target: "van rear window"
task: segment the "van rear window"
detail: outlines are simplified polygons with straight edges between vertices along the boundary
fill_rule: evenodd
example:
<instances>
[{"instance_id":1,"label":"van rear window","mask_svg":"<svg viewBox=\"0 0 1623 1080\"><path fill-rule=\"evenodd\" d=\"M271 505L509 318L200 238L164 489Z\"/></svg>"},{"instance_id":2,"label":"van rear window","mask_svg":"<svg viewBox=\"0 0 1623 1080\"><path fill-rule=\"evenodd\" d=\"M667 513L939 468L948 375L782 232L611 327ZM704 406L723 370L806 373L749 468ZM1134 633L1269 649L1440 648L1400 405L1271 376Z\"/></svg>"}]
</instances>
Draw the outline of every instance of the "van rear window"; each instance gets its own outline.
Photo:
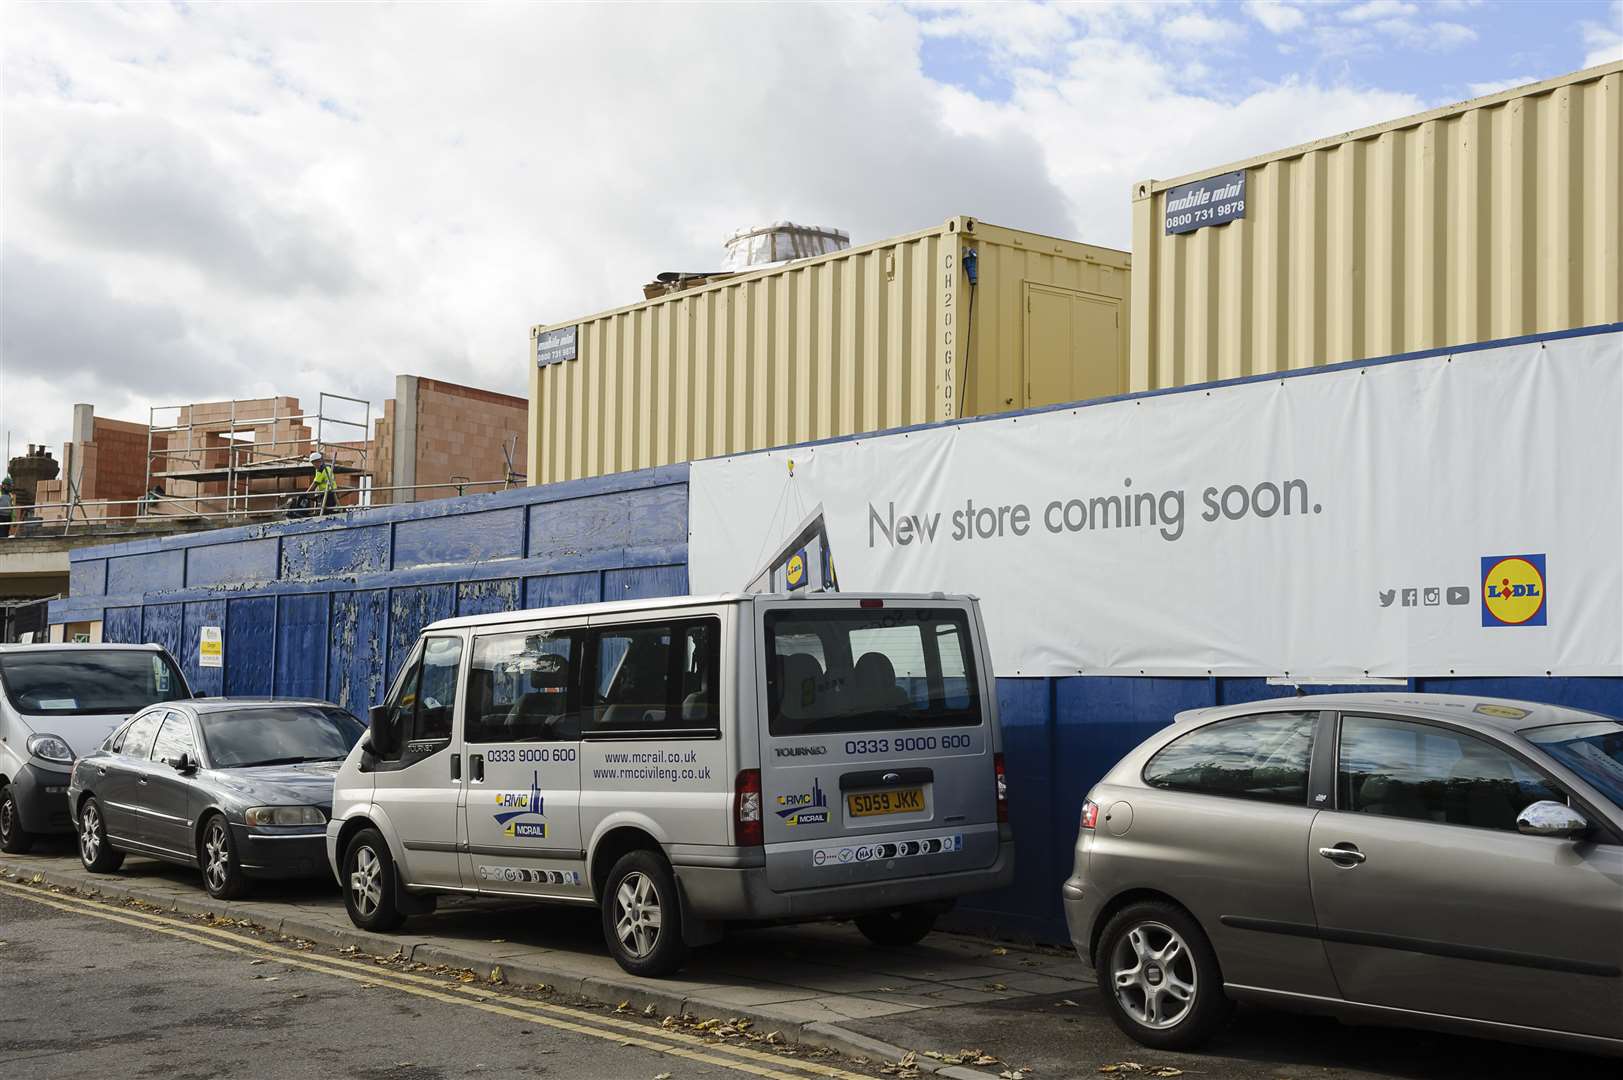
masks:
<instances>
[{"instance_id":1,"label":"van rear window","mask_svg":"<svg viewBox=\"0 0 1623 1080\"><path fill-rule=\"evenodd\" d=\"M152 704L188 697L184 684L168 655L154 651L85 648L43 649L10 652L0 657L0 680L13 707L22 714L130 714Z\"/></svg>"},{"instance_id":2,"label":"van rear window","mask_svg":"<svg viewBox=\"0 0 1623 1080\"><path fill-rule=\"evenodd\" d=\"M966 612L950 609L887 608L880 610L777 610L765 615L769 729L773 737L941 726L973 726L981 723L980 696Z\"/></svg>"}]
</instances>

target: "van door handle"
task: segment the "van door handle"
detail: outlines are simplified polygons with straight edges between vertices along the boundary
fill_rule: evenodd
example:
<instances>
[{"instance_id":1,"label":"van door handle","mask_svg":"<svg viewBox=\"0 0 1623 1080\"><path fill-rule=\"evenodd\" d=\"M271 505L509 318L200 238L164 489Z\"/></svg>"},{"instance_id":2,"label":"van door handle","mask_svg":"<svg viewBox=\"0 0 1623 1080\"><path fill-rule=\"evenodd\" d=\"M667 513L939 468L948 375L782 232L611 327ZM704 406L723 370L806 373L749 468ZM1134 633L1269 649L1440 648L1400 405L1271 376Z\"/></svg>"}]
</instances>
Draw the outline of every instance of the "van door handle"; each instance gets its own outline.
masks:
<instances>
[{"instance_id":1,"label":"van door handle","mask_svg":"<svg viewBox=\"0 0 1623 1080\"><path fill-rule=\"evenodd\" d=\"M450 756L450 776L453 781L461 780L461 756L459 752Z\"/></svg>"},{"instance_id":2,"label":"van door handle","mask_svg":"<svg viewBox=\"0 0 1623 1080\"><path fill-rule=\"evenodd\" d=\"M1317 850L1319 855L1339 865L1344 865L1347 869L1365 862L1366 856L1352 844L1345 844L1332 847L1322 847Z\"/></svg>"},{"instance_id":3,"label":"van door handle","mask_svg":"<svg viewBox=\"0 0 1623 1080\"><path fill-rule=\"evenodd\" d=\"M482 754L470 754L469 758L470 770L470 777L473 782L481 782L485 779L484 772L484 758Z\"/></svg>"},{"instance_id":4,"label":"van door handle","mask_svg":"<svg viewBox=\"0 0 1623 1080\"><path fill-rule=\"evenodd\" d=\"M148 779L145 777L137 777L137 784L144 786L148 784Z\"/></svg>"}]
</instances>

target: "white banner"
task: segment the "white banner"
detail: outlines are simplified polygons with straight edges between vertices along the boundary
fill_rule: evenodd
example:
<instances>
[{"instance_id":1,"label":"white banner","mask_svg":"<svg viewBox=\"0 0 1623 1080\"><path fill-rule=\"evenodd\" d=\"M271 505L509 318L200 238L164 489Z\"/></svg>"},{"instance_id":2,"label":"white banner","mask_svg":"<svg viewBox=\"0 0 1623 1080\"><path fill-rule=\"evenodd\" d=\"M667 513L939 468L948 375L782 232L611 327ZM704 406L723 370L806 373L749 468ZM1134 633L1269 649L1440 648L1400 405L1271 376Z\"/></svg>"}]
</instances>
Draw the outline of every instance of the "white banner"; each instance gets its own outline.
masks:
<instances>
[{"instance_id":1,"label":"white banner","mask_svg":"<svg viewBox=\"0 0 1623 1080\"><path fill-rule=\"evenodd\" d=\"M1121 675L1276 676L1305 681L1424 676L1623 675L1623 334L1613 332L1134 399L696 462L690 476L690 586L695 593L740 590L810 507L821 502L841 588L850 590L969 592L982 599L997 673L1002 676Z\"/></svg>"}]
</instances>

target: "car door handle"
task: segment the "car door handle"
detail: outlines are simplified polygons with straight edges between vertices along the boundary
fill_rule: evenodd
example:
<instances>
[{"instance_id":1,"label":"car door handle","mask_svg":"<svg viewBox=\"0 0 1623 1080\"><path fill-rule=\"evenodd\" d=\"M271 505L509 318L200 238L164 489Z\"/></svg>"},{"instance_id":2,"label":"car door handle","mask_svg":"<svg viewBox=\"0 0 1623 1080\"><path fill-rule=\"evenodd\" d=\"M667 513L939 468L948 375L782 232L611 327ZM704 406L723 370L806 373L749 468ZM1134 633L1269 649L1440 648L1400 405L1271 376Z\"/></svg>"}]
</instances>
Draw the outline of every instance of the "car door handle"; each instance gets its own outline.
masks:
<instances>
[{"instance_id":1,"label":"car door handle","mask_svg":"<svg viewBox=\"0 0 1623 1080\"><path fill-rule=\"evenodd\" d=\"M1318 849L1319 855L1339 864L1359 865L1365 861L1366 856L1353 845L1348 844L1344 846L1324 847Z\"/></svg>"}]
</instances>

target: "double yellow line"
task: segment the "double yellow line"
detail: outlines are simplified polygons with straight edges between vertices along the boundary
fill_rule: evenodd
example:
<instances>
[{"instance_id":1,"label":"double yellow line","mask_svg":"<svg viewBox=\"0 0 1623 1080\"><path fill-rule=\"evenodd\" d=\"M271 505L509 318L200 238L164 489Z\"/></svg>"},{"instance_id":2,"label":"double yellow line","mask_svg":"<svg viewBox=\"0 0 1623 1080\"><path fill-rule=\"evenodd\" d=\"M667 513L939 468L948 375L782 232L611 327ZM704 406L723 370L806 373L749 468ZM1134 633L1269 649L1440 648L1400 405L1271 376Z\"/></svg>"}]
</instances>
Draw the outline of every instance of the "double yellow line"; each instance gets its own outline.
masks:
<instances>
[{"instance_id":1,"label":"double yellow line","mask_svg":"<svg viewBox=\"0 0 1623 1080\"><path fill-rule=\"evenodd\" d=\"M306 952L246 935L136 910L113 908L106 902L70 896L0 879L0 888L35 903L64 912L88 916L178 938L228 953L276 959L278 963L351 981L383 987L414 996L581 1035L774 1080L804 1080L814 1076L830 1080L872 1080L867 1076L808 1060L764 1052L742 1043L714 1042L681 1030L653 1030L637 1021L505 994L489 984L466 985L390 969L385 966Z\"/></svg>"}]
</instances>

